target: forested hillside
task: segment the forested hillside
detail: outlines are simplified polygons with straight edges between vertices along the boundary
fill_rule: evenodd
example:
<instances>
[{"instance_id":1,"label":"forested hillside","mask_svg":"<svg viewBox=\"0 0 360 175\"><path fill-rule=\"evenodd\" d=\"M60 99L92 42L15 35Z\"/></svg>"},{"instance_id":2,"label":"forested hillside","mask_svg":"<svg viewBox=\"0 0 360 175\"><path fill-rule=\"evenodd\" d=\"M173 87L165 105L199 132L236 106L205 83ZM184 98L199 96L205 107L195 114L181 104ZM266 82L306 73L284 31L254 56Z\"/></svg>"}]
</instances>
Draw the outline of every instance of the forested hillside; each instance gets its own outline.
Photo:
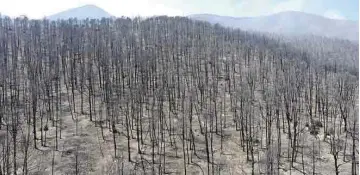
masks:
<instances>
[{"instance_id":1,"label":"forested hillside","mask_svg":"<svg viewBox=\"0 0 360 175\"><path fill-rule=\"evenodd\" d=\"M169 17L161 16L142 20L126 18L94 20L78 20L74 19L58 21L0 18L0 174L178 174L358 174L358 64L358 44L342 40L313 38L292 40L227 28L181 17Z\"/></svg>"}]
</instances>

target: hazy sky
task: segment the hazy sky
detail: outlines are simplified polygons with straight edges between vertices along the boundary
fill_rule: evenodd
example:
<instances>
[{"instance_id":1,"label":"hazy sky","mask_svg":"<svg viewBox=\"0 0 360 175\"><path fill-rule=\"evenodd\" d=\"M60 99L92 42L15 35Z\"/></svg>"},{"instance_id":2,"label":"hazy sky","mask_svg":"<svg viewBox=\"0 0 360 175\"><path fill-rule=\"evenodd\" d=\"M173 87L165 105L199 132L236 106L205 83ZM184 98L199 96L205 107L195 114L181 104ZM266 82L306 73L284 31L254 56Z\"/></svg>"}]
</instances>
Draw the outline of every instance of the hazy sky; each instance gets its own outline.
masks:
<instances>
[{"instance_id":1,"label":"hazy sky","mask_svg":"<svg viewBox=\"0 0 360 175\"><path fill-rule=\"evenodd\" d=\"M0 0L0 13L11 16L26 15L32 18L40 18L47 16L72 8L88 4L96 5L113 15L118 16L129 16L140 15L144 16L155 15L185 15L201 13L208 13L231 16L254 16L265 15L278 12L291 10L296 11L300 11L317 14L332 18L358 20L359 14L359 0Z\"/></svg>"}]
</instances>

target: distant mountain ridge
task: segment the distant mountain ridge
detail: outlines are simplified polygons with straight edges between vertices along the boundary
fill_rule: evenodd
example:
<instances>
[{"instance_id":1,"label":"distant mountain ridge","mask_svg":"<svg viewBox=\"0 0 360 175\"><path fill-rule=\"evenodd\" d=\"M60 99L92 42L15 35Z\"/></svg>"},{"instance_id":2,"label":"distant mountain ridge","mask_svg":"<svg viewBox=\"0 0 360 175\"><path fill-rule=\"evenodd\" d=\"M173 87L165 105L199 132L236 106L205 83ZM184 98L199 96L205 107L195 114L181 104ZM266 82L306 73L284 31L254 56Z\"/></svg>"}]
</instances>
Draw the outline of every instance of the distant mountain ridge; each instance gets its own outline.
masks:
<instances>
[{"instance_id":1,"label":"distant mountain ridge","mask_svg":"<svg viewBox=\"0 0 360 175\"><path fill-rule=\"evenodd\" d=\"M104 10L94 5L86 5L80 7L74 8L61 12L55 14L47 17L48 19L53 20L75 18L82 20L87 18L94 19L109 18L114 16Z\"/></svg>"},{"instance_id":2,"label":"distant mountain ridge","mask_svg":"<svg viewBox=\"0 0 360 175\"><path fill-rule=\"evenodd\" d=\"M262 32L293 36L310 35L324 36L334 38L345 39L353 41L358 41L359 37L359 21L342 20L325 18L325 17L317 15L294 11L287 11L266 16L250 17L236 17L222 16L211 14L197 14L186 16L192 19L197 20L206 21L215 24L217 23L223 26L228 27L239 28L243 30ZM114 16L102 9L94 5L86 5L79 7L70 9L47 17L48 19L53 20L75 18L80 20L88 18L93 19L110 18Z\"/></svg>"},{"instance_id":3,"label":"distant mountain ridge","mask_svg":"<svg viewBox=\"0 0 360 175\"><path fill-rule=\"evenodd\" d=\"M331 19L327 18L317 15L294 11L287 11L266 16L252 17L234 17L222 16L210 14L198 14L187 16L192 19L206 21L215 24L217 23L226 27L239 28L243 30L249 30L261 32L266 32L282 34L289 35L314 35L330 37L350 40L354 41L358 41L359 35L359 25L358 21L343 20Z\"/></svg>"}]
</instances>

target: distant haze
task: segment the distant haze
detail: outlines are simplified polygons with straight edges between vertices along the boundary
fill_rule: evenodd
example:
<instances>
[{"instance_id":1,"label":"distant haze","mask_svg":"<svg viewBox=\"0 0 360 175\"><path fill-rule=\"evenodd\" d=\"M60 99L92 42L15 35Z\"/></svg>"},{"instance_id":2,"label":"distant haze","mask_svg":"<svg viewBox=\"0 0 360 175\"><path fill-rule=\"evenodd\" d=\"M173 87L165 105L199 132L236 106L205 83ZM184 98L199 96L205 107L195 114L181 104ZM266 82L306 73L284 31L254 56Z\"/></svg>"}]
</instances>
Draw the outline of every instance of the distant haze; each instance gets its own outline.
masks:
<instances>
[{"instance_id":1,"label":"distant haze","mask_svg":"<svg viewBox=\"0 0 360 175\"><path fill-rule=\"evenodd\" d=\"M217 23L224 26L228 27L239 28L243 30L250 30L262 32L266 32L282 34L289 35L316 35L321 36L332 37L357 41L359 36L359 28L358 21L343 20L331 19L316 15L293 11L288 11L286 12L282 12L267 16L251 17L235 17L221 16L210 14L200 14L190 15L189 17L193 19L207 21L213 24Z\"/></svg>"},{"instance_id":2,"label":"distant haze","mask_svg":"<svg viewBox=\"0 0 360 175\"><path fill-rule=\"evenodd\" d=\"M358 41L359 33L359 28L358 21L342 20L326 18L325 17L296 11L289 11L285 12L282 12L266 16L250 17L238 17L220 16L212 14L196 14L187 16L192 19L206 21L215 24L217 23L226 27L239 28L243 30L247 30L280 34L285 35L315 35ZM51 20L74 18L81 19L91 18L94 19L108 18L113 16L104 10L94 5L87 5L71 9L46 17Z\"/></svg>"}]
</instances>

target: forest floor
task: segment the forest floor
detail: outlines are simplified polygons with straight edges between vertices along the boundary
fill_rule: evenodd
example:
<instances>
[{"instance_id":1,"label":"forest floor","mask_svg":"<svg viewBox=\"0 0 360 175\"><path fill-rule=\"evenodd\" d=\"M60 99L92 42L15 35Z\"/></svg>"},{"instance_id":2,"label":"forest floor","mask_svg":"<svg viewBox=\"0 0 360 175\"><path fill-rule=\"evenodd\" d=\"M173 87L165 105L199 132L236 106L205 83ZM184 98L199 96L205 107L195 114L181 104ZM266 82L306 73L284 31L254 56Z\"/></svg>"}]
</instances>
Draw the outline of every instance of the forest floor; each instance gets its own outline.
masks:
<instances>
[{"instance_id":1,"label":"forest floor","mask_svg":"<svg viewBox=\"0 0 360 175\"><path fill-rule=\"evenodd\" d=\"M78 115L78 130L76 135L76 127L71 115L63 116L63 127L62 136L59 140L59 146L58 151L53 151L54 138L55 127L49 127L47 142L48 147L41 147L37 150L33 149L30 160L34 174L51 174L52 170L55 174L74 174L77 161L80 174L117 174L123 172L119 174L142 174L140 162L141 158L137 152L137 143L136 139L131 139L132 163L127 162L127 138L125 134L125 129L120 129L120 134L116 136L118 157L114 158L114 150L112 137L112 133L106 127L103 130L105 140L102 139L100 127L95 127L94 123L90 122L88 116L82 115ZM251 174L251 162L246 161L246 153L241 149L239 137L239 131L235 131L234 126L228 126L224 131L223 150L220 150L220 137L214 134L214 157L217 167L221 169L220 174ZM316 158L316 174L321 174L326 175L335 174L334 163L330 150L329 144L321 140L312 138L310 134L307 138L303 138L310 142L314 142L321 152L316 154L321 156ZM177 146L170 147L169 141L167 141L166 160L166 174L184 174L184 168L182 154L182 142L179 136L175 143ZM195 129L196 151L198 156L192 156L193 165L187 165L187 172L190 174L207 174L207 168L204 136L201 135L198 129ZM283 159L280 166L282 170L279 174L303 174L302 171L301 155L298 156L298 162L294 165L299 171L295 170L289 171L289 163L284 152ZM312 154L309 147L305 147L305 154L303 158L307 168L312 165ZM143 158L151 162L151 143L143 144ZM265 160L260 160L261 163L255 163L255 174L263 174L258 171L264 171ZM351 166L350 162L339 167L342 174L350 174ZM288 150L286 135L283 137L281 150ZM260 151L260 155L265 153L264 149L259 144L256 149ZM307 169L305 173L310 175L312 170ZM54 171L52 168L52 161L54 155ZM148 170L150 165L145 165ZM76 162L76 153L78 157Z\"/></svg>"},{"instance_id":2,"label":"forest floor","mask_svg":"<svg viewBox=\"0 0 360 175\"><path fill-rule=\"evenodd\" d=\"M133 130L130 142L132 162L128 162L128 154L126 128L121 124L116 125L117 131L116 136L117 154L115 158L114 154L113 133L103 123L103 129L95 122L91 122L88 115L74 113L74 117L69 113L68 103L63 104L64 113L61 117L62 123L61 139L58 139L58 150L55 149L55 128L49 120L46 136L46 146L41 146L38 140L38 149L34 149L31 141L28 160L29 174L60 174L92 174L96 175L115 174L151 174L153 168L158 175L163 166L151 167L152 147L149 134L143 134L144 142L141 146L142 154L137 153L138 147L135 130ZM289 149L288 135L282 132L281 143L281 149L280 174L287 175L314 174L310 167L316 166L316 174L323 175L335 174L334 160L330 152L330 144L324 139L321 131L317 137L310 134L307 128L303 128L299 145L303 148L298 151L297 159L290 171L290 160L287 156ZM252 174L252 162L247 160L247 154L243 150L240 143L240 131L236 131L234 123L230 114L226 114L223 118L227 121L223 133L223 143L221 149L221 137L213 132L213 148L214 164L209 164L210 168L214 167L214 174L235 175ZM181 134L182 124L180 120L174 117L172 123L175 129L171 142L167 136L165 140L165 170L162 174L173 174L179 175L184 174L183 143ZM200 131L197 116L193 116L195 121L193 123L194 136L196 151L196 156L192 155L192 150L188 150L186 169L187 174L208 174L207 156L205 146L205 137ZM265 139L259 139L264 141L254 145L255 161L253 174L266 174L266 148ZM28 125L24 124L19 148L18 161L18 174L22 174L24 138L28 131L32 132ZM351 174L351 156L339 156L340 170L341 174ZM259 119L253 128L258 138L265 137L265 133L261 133L260 127L263 127ZM163 156L155 156L156 166L160 162L164 164ZM274 129L272 142L279 142ZM143 123L150 120L144 113ZM37 138L41 138L41 131L37 129ZM272 154L276 154L277 147L272 149ZM144 124L143 129L147 130L149 124ZM155 147L156 153L160 147Z\"/></svg>"}]
</instances>

